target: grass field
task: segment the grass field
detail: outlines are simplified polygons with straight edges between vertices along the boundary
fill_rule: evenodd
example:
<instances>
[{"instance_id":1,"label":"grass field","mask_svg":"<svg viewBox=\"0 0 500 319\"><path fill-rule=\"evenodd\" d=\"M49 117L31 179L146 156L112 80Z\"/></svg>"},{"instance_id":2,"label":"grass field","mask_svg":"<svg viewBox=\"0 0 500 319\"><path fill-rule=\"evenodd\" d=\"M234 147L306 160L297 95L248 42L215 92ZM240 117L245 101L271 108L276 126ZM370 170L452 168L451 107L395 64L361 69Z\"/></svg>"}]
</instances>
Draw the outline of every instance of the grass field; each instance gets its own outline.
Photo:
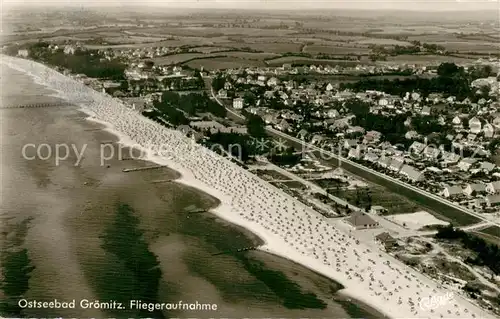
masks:
<instances>
[{"instance_id":1,"label":"grass field","mask_svg":"<svg viewBox=\"0 0 500 319\"><path fill-rule=\"evenodd\" d=\"M359 61L337 60L317 59L307 58L301 57L290 56L286 57L281 57L276 59L268 60L266 61L268 65L273 66L280 66L285 63L312 65L310 64L323 65L333 65L350 66L354 66L360 64L368 64Z\"/></svg>"},{"instance_id":2,"label":"grass field","mask_svg":"<svg viewBox=\"0 0 500 319\"><path fill-rule=\"evenodd\" d=\"M194 68L200 69L202 67L206 70L229 69L244 67L264 67L265 63L263 61L246 59L240 59L233 57L221 57L219 58L209 58L193 60L186 63L189 67Z\"/></svg>"},{"instance_id":3,"label":"grass field","mask_svg":"<svg viewBox=\"0 0 500 319\"><path fill-rule=\"evenodd\" d=\"M311 45L306 45L303 52L314 54L322 53L327 54L337 55L358 54L367 54L371 51L368 47L360 45L356 47L352 46L332 46L318 45L315 44Z\"/></svg>"},{"instance_id":4,"label":"grass field","mask_svg":"<svg viewBox=\"0 0 500 319\"><path fill-rule=\"evenodd\" d=\"M279 54L289 52L300 52L302 44L300 43L291 43L293 42L285 43L265 43L259 42L261 43L243 42L234 42L230 44L230 46L236 48L251 47L252 49L264 52L275 53Z\"/></svg>"},{"instance_id":5,"label":"grass field","mask_svg":"<svg viewBox=\"0 0 500 319\"><path fill-rule=\"evenodd\" d=\"M417 64L436 64L444 62L465 63L471 62L476 59L471 59L455 57L450 56L428 55L400 55L398 56L393 56L387 57L387 61L379 62L377 63L394 63L398 64L402 63Z\"/></svg>"},{"instance_id":6,"label":"grass field","mask_svg":"<svg viewBox=\"0 0 500 319\"><path fill-rule=\"evenodd\" d=\"M388 210L388 214L399 214L412 213L425 209L405 198L395 193L389 192L383 188L378 186L372 186L364 190L357 191L355 190L340 190L338 196L334 190L332 194L339 197L347 200L351 204L356 205L356 198L359 198L359 207L364 208L368 205L367 191L371 195L372 201L372 206L378 205L382 206Z\"/></svg>"},{"instance_id":7,"label":"grass field","mask_svg":"<svg viewBox=\"0 0 500 319\"><path fill-rule=\"evenodd\" d=\"M168 55L168 56L153 58L153 62L157 65L167 65L183 63L184 62L190 60L194 58L203 57L210 57L205 54L199 53L184 53L182 54Z\"/></svg>"}]
</instances>

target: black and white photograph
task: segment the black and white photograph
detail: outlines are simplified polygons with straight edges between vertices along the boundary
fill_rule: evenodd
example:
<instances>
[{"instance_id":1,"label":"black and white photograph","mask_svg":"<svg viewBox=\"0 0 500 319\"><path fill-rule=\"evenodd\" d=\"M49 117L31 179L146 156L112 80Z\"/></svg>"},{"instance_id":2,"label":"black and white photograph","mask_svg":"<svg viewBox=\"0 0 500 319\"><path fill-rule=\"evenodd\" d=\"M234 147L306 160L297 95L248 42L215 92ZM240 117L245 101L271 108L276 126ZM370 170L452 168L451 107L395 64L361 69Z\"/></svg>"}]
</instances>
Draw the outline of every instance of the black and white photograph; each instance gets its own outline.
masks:
<instances>
[{"instance_id":1,"label":"black and white photograph","mask_svg":"<svg viewBox=\"0 0 500 319\"><path fill-rule=\"evenodd\" d=\"M0 318L290 319L321 319L500 318L500 2L496 0L178 0L1 0L0 47Z\"/></svg>"}]
</instances>

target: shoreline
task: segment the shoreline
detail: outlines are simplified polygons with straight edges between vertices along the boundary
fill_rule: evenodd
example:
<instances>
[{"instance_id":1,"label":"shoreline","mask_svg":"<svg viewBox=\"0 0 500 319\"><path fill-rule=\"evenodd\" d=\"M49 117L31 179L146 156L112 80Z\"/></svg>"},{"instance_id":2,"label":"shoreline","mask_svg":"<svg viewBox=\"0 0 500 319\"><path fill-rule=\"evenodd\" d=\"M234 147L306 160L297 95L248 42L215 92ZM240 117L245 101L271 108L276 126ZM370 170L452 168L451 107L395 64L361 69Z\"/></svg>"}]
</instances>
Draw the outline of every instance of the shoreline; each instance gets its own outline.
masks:
<instances>
[{"instance_id":1,"label":"shoreline","mask_svg":"<svg viewBox=\"0 0 500 319\"><path fill-rule=\"evenodd\" d=\"M149 155L144 159L160 165L165 165L179 173L182 176L174 181L197 189L216 198L220 201L220 205L210 210L214 215L235 225L245 228L260 238L265 242L261 250L292 261L296 263L304 266L313 271L337 282L346 288L339 290L339 293L350 297L368 305L381 313L391 317L422 317L422 315L416 316L407 309L395 309L392 302L385 303L383 298L387 301L394 301L394 298L380 297L381 294L375 295L369 295L367 285L355 281L355 279L341 273L350 266L358 268L355 259L348 259L346 250L338 251L337 252L344 255L345 259L340 271L332 271L334 267L320 262L317 257L314 259L310 253L311 248L306 245L299 247L291 247L287 240L272 232L275 230L243 217L245 212L238 212L238 206L234 206L236 199L223 193L222 189L207 184L203 181L196 178L196 173L183 166L172 159L161 157L154 155ZM90 116L89 120L105 125L105 130L118 137L118 143L125 146L138 148L139 144L129 137L121 132L111 123L95 118L96 114L95 112L86 108L85 106L79 105L81 111ZM36 82L59 92L58 97L66 97L64 92L52 87L42 81L37 81L37 76L21 68L20 70L35 78ZM334 230L342 237L341 242L347 242L346 248L352 240L350 234L333 227L328 227ZM149 125L159 125L137 114L136 117L141 121ZM475 305L473 308L475 313L481 313L481 317L488 317L485 310L478 310ZM242 172L236 171L248 179L248 174L252 175L252 179L257 179L254 175L246 171ZM412 277L416 278L413 271L403 267L407 274L411 274ZM185 138L178 132L169 132L169 134L176 135L180 139ZM281 192L277 188L267 185L267 190ZM413 295L412 291L407 291L407 295L413 296L416 300L418 293ZM326 250L331 251L330 247L322 251L324 258L326 259ZM279 194L282 198L293 201L290 197ZM317 225L321 225L321 218L316 217ZM322 223L323 229L327 232L327 227ZM316 250L314 247L312 254L316 256ZM73 79L65 77L68 81L74 81ZM97 94L101 94L96 92L92 94L99 98ZM398 283L404 285L402 278ZM421 284L430 284L428 280ZM21 60L30 63L36 63L31 61ZM368 251L372 257L376 255ZM379 276L376 278L383 278L388 276ZM471 317L470 313L464 317ZM438 295L439 293L435 288L434 290ZM71 98L66 99L71 103ZM365 248L369 246L361 246L361 248ZM86 91L92 90L87 87ZM111 100L108 96L104 98ZM129 112L126 110L120 110L124 112ZM225 161L221 163L228 165ZM466 301L464 298L459 301ZM414 292L419 292L415 288ZM167 128L161 127L167 131ZM470 308L471 304L466 306ZM195 151L197 147L193 147ZM389 266L391 270L394 268ZM435 281L433 286L436 286Z\"/></svg>"}]
</instances>

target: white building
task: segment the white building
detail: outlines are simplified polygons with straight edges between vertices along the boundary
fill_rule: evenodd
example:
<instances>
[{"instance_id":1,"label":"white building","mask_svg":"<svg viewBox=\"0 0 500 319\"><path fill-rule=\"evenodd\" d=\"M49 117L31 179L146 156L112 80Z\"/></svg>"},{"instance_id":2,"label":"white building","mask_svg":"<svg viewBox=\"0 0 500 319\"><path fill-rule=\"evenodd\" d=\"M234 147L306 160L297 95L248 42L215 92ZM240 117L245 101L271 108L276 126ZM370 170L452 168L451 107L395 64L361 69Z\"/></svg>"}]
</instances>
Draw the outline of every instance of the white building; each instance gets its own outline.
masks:
<instances>
[{"instance_id":1,"label":"white building","mask_svg":"<svg viewBox=\"0 0 500 319\"><path fill-rule=\"evenodd\" d=\"M500 193L500 181L494 181L496 182L491 182L486 185L486 191L491 194Z\"/></svg>"},{"instance_id":2,"label":"white building","mask_svg":"<svg viewBox=\"0 0 500 319\"><path fill-rule=\"evenodd\" d=\"M23 50L18 50L18 51L17 55L21 57L28 57L29 55L29 51L25 49L21 49Z\"/></svg>"},{"instance_id":3,"label":"white building","mask_svg":"<svg viewBox=\"0 0 500 319\"><path fill-rule=\"evenodd\" d=\"M477 134L481 132L482 125L480 120L476 117L473 117L473 118L469 120L469 128L471 133Z\"/></svg>"},{"instance_id":4,"label":"white building","mask_svg":"<svg viewBox=\"0 0 500 319\"><path fill-rule=\"evenodd\" d=\"M459 186L446 186L441 193L441 195L447 198L454 196L462 195L463 193L463 191L461 187Z\"/></svg>"},{"instance_id":5,"label":"white building","mask_svg":"<svg viewBox=\"0 0 500 319\"><path fill-rule=\"evenodd\" d=\"M233 108L238 109L243 109L244 102L242 98L235 98L233 101Z\"/></svg>"}]
</instances>

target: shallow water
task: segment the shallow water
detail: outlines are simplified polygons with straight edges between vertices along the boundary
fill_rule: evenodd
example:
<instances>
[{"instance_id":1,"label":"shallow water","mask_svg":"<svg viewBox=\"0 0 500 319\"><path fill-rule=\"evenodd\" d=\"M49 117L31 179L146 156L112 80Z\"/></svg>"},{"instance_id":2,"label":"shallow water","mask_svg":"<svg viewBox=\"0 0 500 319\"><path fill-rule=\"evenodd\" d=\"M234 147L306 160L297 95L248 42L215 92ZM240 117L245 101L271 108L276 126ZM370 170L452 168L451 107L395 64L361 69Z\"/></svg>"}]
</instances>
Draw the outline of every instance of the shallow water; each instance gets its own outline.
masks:
<instances>
[{"instance_id":1,"label":"shallow water","mask_svg":"<svg viewBox=\"0 0 500 319\"><path fill-rule=\"evenodd\" d=\"M72 106L27 109L0 109L0 125L3 129L1 147L1 158L3 242L13 237L19 223L27 218L32 217L24 242L35 269L29 282L28 299L47 300L55 298L59 300L105 300L119 294L109 283L118 278L123 281L128 280L116 257L102 248L102 236L115 215L117 204L126 203L132 207L140 221L140 227L151 251L158 256L162 273L158 300L164 302L186 302L214 303L219 306L216 312L181 311L167 314L182 317L301 317L347 318L352 317L379 317L373 310L364 311L354 304L345 301L337 303L339 285L303 267L281 258L258 251L246 252L245 257L263 263L266 269L277 271L298 285L303 293L312 292L327 304L327 309L287 309L271 283L279 278L258 279L242 262L240 256L232 253L213 255L222 252L255 245L260 240L247 231L229 224L208 213L185 213L184 208L194 205L200 208L209 208L218 205L218 200L196 190L173 182L154 183L155 181L175 178L179 174L166 168L125 173L122 169L152 165L139 160L119 160L116 156L101 166L102 143L116 141L115 137L101 129L100 125L86 121L83 114ZM16 71L4 69L2 73L3 104L42 102L54 101L50 91L33 83L30 78ZM67 159L56 165L55 158L27 160L22 154L22 147L28 143L39 145L46 142L54 150L56 144L66 144L80 152L85 145L82 162L75 166L78 156L71 149ZM105 310L83 309L27 309L24 314L31 316L52 316L105 317L114 313ZM130 149L122 149L123 158L129 158ZM126 316L134 314L125 310L113 314ZM35 156L34 148L30 148L26 155ZM118 146L115 142L112 147L117 150Z\"/></svg>"}]
</instances>

